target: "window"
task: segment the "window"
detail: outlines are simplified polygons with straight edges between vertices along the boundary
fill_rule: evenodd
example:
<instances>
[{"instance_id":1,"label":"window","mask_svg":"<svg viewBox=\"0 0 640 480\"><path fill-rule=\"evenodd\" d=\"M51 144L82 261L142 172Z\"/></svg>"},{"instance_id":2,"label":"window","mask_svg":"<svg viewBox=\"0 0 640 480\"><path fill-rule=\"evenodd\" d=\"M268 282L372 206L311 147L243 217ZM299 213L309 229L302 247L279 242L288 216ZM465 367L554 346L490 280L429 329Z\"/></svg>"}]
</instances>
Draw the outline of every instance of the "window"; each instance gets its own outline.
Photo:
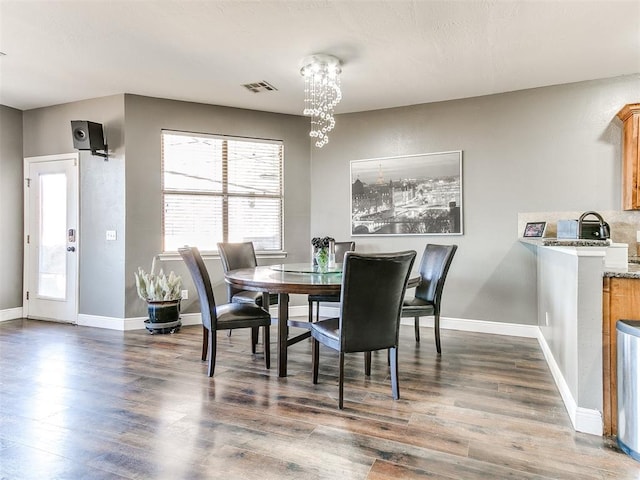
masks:
<instances>
[{"instance_id":1,"label":"window","mask_svg":"<svg viewBox=\"0 0 640 480\"><path fill-rule=\"evenodd\" d=\"M282 251L282 219L283 203L282 182L283 148L282 142L167 131L162 131L163 251L175 251L183 245L197 246L202 251L216 251L218 242L235 242L252 241L257 251Z\"/></svg>"}]
</instances>

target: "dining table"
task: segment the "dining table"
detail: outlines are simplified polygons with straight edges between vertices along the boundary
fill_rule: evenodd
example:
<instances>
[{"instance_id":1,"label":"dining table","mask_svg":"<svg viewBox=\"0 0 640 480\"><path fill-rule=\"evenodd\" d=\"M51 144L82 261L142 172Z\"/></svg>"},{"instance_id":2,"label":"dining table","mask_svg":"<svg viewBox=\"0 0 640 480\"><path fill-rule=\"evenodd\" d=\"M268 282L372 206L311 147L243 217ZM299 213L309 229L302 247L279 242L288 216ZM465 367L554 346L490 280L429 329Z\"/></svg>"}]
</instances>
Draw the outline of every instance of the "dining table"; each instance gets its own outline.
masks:
<instances>
[{"instance_id":1,"label":"dining table","mask_svg":"<svg viewBox=\"0 0 640 480\"><path fill-rule=\"evenodd\" d=\"M342 264L337 264L321 270L317 265L309 263L291 263L238 269L225 272L225 281L236 288L244 290L263 292L263 305L269 305L269 294L278 294L277 331L277 372L279 377L287 377L287 351L288 347L310 337L310 323L306 321L289 321L289 294L340 295L342 280ZM291 326L306 329L303 333L290 337L288 332ZM409 279L408 288L416 287L420 281L420 277Z\"/></svg>"}]
</instances>

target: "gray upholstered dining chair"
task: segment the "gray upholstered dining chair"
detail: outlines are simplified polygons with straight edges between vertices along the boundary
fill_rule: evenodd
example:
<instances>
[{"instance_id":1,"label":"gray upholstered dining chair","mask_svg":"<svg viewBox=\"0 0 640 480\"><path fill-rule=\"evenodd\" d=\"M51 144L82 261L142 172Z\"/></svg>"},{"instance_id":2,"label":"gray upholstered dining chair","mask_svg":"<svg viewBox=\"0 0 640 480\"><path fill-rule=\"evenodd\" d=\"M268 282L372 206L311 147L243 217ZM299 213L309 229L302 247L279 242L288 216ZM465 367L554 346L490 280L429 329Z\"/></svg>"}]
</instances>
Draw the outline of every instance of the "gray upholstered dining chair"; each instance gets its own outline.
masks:
<instances>
[{"instance_id":1,"label":"gray upholstered dining chair","mask_svg":"<svg viewBox=\"0 0 640 480\"><path fill-rule=\"evenodd\" d=\"M313 305L316 304L316 321L319 320L319 316L320 302L340 302L340 295L308 295L309 311L309 322L313 322ZM346 252L355 250L355 242L352 241L348 242L335 242L335 259L336 263L342 263Z\"/></svg>"},{"instance_id":2,"label":"gray upholstered dining chair","mask_svg":"<svg viewBox=\"0 0 640 480\"><path fill-rule=\"evenodd\" d=\"M207 333L207 346L209 353L208 376L213 376L215 367L217 344L216 331L240 328L248 328L257 329L263 326L263 333L265 368L270 369L270 341L269 330L271 323L271 317L268 311L253 303L229 303L220 305L216 304L208 272L197 247L186 247L178 249L190 273L199 297L203 327ZM255 354L255 339L252 334L252 350Z\"/></svg>"},{"instance_id":3,"label":"gray upholstered dining chair","mask_svg":"<svg viewBox=\"0 0 640 480\"><path fill-rule=\"evenodd\" d=\"M420 343L419 320L420 316L434 316L434 330L437 353L441 354L440 326L441 299L446 278L451 264L458 247L457 245L447 245L427 244L423 254L419 270L420 282L415 291L415 297L403 301L402 317L414 317L415 340Z\"/></svg>"},{"instance_id":4,"label":"gray upholstered dining chair","mask_svg":"<svg viewBox=\"0 0 640 480\"><path fill-rule=\"evenodd\" d=\"M344 353L365 352L365 375L370 376L371 370L371 351L389 349L392 390L393 399L399 399L398 368L398 346L400 314L410 272L416 256L415 250L396 253L363 254L347 251L344 261L341 296L340 316L336 318L320 320L310 325L312 340L312 376L314 385L318 383L319 358L319 343L323 344L339 352L339 408L343 409L344 389Z\"/></svg>"}]
</instances>

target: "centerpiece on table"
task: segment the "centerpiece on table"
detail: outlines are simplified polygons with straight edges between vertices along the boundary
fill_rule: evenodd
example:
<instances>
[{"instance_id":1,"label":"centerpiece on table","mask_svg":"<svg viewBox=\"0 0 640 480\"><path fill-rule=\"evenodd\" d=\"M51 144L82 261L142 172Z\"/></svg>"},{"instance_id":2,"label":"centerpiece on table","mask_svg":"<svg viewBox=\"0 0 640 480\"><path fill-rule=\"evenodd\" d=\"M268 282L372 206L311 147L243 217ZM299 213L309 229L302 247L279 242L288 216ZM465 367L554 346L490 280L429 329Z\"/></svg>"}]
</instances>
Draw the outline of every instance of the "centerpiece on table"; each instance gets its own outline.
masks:
<instances>
[{"instance_id":1,"label":"centerpiece on table","mask_svg":"<svg viewBox=\"0 0 640 480\"><path fill-rule=\"evenodd\" d=\"M158 332L162 333L172 333L180 327L180 319L179 315L181 295L182 279L172 271L167 276L162 269L155 275L155 257L150 274L146 272L139 266L138 272L134 273L137 292L139 297L147 302L149 319L145 323L146 328L152 333Z\"/></svg>"},{"instance_id":2,"label":"centerpiece on table","mask_svg":"<svg viewBox=\"0 0 640 480\"><path fill-rule=\"evenodd\" d=\"M312 251L313 265L317 267L319 271L326 272L333 262L335 264L335 240L330 237L326 236L324 237L313 237L312 242L313 249Z\"/></svg>"}]
</instances>

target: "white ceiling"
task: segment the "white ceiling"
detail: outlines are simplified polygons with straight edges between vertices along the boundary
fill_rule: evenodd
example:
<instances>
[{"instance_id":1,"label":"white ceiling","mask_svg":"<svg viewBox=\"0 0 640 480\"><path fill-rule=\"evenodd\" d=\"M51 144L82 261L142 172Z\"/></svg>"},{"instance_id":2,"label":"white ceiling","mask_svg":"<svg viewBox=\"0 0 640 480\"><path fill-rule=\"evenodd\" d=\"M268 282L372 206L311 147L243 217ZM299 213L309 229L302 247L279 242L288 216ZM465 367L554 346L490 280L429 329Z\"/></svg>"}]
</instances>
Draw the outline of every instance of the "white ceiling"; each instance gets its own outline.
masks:
<instances>
[{"instance_id":1,"label":"white ceiling","mask_svg":"<svg viewBox=\"0 0 640 480\"><path fill-rule=\"evenodd\" d=\"M303 80L299 72L301 58L314 53L331 53L343 61L342 85L343 99L336 113L352 112L462 98L640 72L640 0L452 1L407 0L383 1L278 0L248 1L116 1L16 1L0 0L0 50L7 55L0 57L0 104L23 110L120 93L128 93L299 115L303 107ZM240 85L264 80L275 86L279 91L254 94Z\"/></svg>"}]
</instances>

